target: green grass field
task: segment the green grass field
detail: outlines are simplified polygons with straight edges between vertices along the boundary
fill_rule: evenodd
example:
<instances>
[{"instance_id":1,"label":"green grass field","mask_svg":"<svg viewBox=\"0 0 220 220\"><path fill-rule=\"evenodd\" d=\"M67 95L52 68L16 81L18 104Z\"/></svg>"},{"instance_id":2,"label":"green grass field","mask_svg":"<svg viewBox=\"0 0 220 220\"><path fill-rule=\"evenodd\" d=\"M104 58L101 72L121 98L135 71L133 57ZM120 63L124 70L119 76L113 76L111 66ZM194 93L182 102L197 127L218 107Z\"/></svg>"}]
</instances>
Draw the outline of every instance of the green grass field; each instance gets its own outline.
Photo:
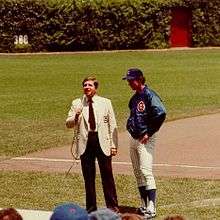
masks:
<instances>
[{"instance_id":1,"label":"green grass field","mask_svg":"<svg viewBox=\"0 0 220 220\"><path fill-rule=\"evenodd\" d=\"M56 205L66 201L73 202L85 207L85 197L83 181L83 177L80 175L68 175L66 178L64 174L50 174L37 172L33 173L13 172L0 172L0 179L5 180L0 182L0 207L7 207L11 206L19 208L30 209L52 210ZM186 217L190 220L205 220L209 219L216 220L220 218L220 207L213 205L212 200L204 207L204 201L211 199L219 199L220 195L220 181L187 179L157 178L158 192L157 215L159 216L154 220L158 220L170 214L180 214ZM116 178L116 184L119 202L120 206L126 207L126 210L134 211L140 204L135 180L133 176L117 175ZM97 198L99 207L105 207L100 178L98 175L97 182Z\"/></svg>"},{"instance_id":2,"label":"green grass field","mask_svg":"<svg viewBox=\"0 0 220 220\"><path fill-rule=\"evenodd\" d=\"M127 69L131 67L137 67L142 69L146 77L148 85L159 93L163 100L168 111L168 116L167 120L174 120L176 119L215 112L219 112L220 108L220 67L219 63L220 57L220 49L200 50L166 51L117 52L107 53L93 53L58 55L38 55L0 56L0 80L1 84L0 89L1 98L0 105L0 134L2 138L0 140L0 156L11 156L20 155L37 150L69 144L71 137L71 131L67 131L65 127L65 121L72 99L81 95L81 82L84 77L91 74L96 75L100 82L99 94L112 100L120 130L124 130L128 111L127 103L132 93L126 82L121 80Z\"/></svg>"},{"instance_id":3,"label":"green grass field","mask_svg":"<svg viewBox=\"0 0 220 220\"><path fill-rule=\"evenodd\" d=\"M157 91L162 98L168 111L168 120L172 120L204 114L220 112L220 67L219 63L220 57L220 49L200 50L166 51L161 52L157 51L92 53L59 55L24 55L14 56L0 55L0 93L1 97L0 104L0 158L21 155L46 148L61 146L70 144L72 133L65 128L65 121L72 99L81 95L81 82L84 77L91 74L96 75L100 82L99 94L111 99L114 107L120 131L125 130L125 123L128 112L127 103L132 93L126 83L120 79L129 67L140 67L145 74L149 86ZM9 172L2 172L0 174L0 207L12 206L18 208L51 210L55 205L63 201L74 201L84 206L84 193L82 175L70 175L65 178L64 174ZM206 206L201 205L203 200L220 198L220 181L209 180L157 178L158 190L158 220L169 214L181 214L192 220L220 219L220 207L210 203ZM133 176L116 175L116 180L119 202L121 206L139 207L139 200L135 180ZM97 181L98 201L99 205L103 206L103 195L100 184L100 177Z\"/></svg>"}]
</instances>

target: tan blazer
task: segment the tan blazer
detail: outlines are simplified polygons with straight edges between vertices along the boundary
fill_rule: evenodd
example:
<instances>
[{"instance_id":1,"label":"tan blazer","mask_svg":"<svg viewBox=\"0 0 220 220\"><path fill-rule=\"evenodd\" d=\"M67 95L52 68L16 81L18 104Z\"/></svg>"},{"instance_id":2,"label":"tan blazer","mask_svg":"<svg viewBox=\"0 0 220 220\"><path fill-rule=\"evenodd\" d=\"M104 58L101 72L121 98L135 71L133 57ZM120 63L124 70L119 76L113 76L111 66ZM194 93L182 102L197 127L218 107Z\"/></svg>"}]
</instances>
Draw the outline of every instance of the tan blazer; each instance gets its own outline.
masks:
<instances>
[{"instance_id":1,"label":"tan blazer","mask_svg":"<svg viewBox=\"0 0 220 220\"><path fill-rule=\"evenodd\" d=\"M96 124L96 130L98 133L99 141L101 148L105 155L110 156L110 148L114 147L117 148L118 146L118 137L116 120L111 102L109 99L95 95L93 98L93 106ZM85 95L80 99L76 99L72 101L72 105L67 117L66 124L67 128L74 128L75 130L75 153L78 157L84 153L86 146L88 138L89 126L88 120L89 114L89 109L86 96ZM77 108L83 109L80 115L77 123L75 125L75 117Z\"/></svg>"}]
</instances>

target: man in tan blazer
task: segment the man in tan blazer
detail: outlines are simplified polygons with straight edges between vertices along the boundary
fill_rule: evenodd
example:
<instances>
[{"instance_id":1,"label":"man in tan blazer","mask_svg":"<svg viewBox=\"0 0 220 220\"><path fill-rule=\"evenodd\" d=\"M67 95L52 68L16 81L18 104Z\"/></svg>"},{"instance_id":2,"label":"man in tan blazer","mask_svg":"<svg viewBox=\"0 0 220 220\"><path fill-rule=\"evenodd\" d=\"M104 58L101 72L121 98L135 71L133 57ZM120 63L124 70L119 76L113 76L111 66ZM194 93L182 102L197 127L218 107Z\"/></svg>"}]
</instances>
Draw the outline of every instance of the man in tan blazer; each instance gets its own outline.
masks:
<instances>
[{"instance_id":1,"label":"man in tan blazer","mask_svg":"<svg viewBox=\"0 0 220 220\"><path fill-rule=\"evenodd\" d=\"M95 160L97 159L99 166L102 182L106 206L114 211L118 212L118 204L115 184L112 169L112 157L117 154L118 141L117 134L117 127L114 113L111 102L110 100L99 96L96 93L98 86L98 82L95 77L88 77L83 80L82 84L84 93L83 97L73 100L71 108L68 114L68 117L66 121L66 127L75 129L75 149L74 154L76 158L80 158L83 176L84 177L86 196L86 208L89 213L97 209L95 185L95 177L96 173L95 164Z\"/></svg>"}]
</instances>

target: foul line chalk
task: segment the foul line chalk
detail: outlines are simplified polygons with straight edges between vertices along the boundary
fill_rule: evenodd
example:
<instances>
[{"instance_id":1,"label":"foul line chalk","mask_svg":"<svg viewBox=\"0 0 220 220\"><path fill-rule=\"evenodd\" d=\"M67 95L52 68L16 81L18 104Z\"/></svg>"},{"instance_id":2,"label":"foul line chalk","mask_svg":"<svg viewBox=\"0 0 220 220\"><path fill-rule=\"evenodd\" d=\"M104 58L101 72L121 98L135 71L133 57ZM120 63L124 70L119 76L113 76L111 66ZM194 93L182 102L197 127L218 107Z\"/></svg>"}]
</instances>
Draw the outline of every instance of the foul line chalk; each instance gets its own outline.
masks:
<instances>
[{"instance_id":1,"label":"foul line chalk","mask_svg":"<svg viewBox=\"0 0 220 220\"><path fill-rule=\"evenodd\" d=\"M219 170L220 168L220 167L212 166L200 166L196 165L178 164L153 164L153 166L158 167L174 167L187 168L202 169L206 169ZM70 159L60 159L44 158L26 157L13 157L15 158L11 158L11 160L23 160L36 161L53 162L65 162L70 163L74 161ZM126 165L130 166L132 164L129 162L120 162L114 161L111 163L121 165Z\"/></svg>"}]
</instances>

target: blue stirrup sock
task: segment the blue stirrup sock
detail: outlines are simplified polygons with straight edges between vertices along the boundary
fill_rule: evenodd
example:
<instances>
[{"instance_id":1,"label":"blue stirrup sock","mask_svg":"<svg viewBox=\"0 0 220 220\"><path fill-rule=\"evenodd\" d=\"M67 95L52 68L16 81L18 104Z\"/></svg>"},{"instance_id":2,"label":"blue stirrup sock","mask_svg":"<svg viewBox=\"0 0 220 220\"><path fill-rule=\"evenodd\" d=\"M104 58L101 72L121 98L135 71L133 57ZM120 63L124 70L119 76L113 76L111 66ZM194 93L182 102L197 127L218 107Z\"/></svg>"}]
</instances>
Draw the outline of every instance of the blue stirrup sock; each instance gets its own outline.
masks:
<instances>
[{"instance_id":1,"label":"blue stirrup sock","mask_svg":"<svg viewBox=\"0 0 220 220\"><path fill-rule=\"evenodd\" d=\"M140 186L142 187L138 187L140 195L144 202L147 207L148 201L152 201L155 205L156 199L156 189L147 190L146 187L147 186Z\"/></svg>"},{"instance_id":2,"label":"blue stirrup sock","mask_svg":"<svg viewBox=\"0 0 220 220\"><path fill-rule=\"evenodd\" d=\"M147 199L148 201L147 191L145 186L140 186L142 187L138 187L141 198L144 202L145 204L146 207L147 205Z\"/></svg>"},{"instance_id":3,"label":"blue stirrup sock","mask_svg":"<svg viewBox=\"0 0 220 220\"><path fill-rule=\"evenodd\" d=\"M156 189L150 189L152 190L147 190L147 193L148 201L152 201L155 205L156 199Z\"/></svg>"}]
</instances>

